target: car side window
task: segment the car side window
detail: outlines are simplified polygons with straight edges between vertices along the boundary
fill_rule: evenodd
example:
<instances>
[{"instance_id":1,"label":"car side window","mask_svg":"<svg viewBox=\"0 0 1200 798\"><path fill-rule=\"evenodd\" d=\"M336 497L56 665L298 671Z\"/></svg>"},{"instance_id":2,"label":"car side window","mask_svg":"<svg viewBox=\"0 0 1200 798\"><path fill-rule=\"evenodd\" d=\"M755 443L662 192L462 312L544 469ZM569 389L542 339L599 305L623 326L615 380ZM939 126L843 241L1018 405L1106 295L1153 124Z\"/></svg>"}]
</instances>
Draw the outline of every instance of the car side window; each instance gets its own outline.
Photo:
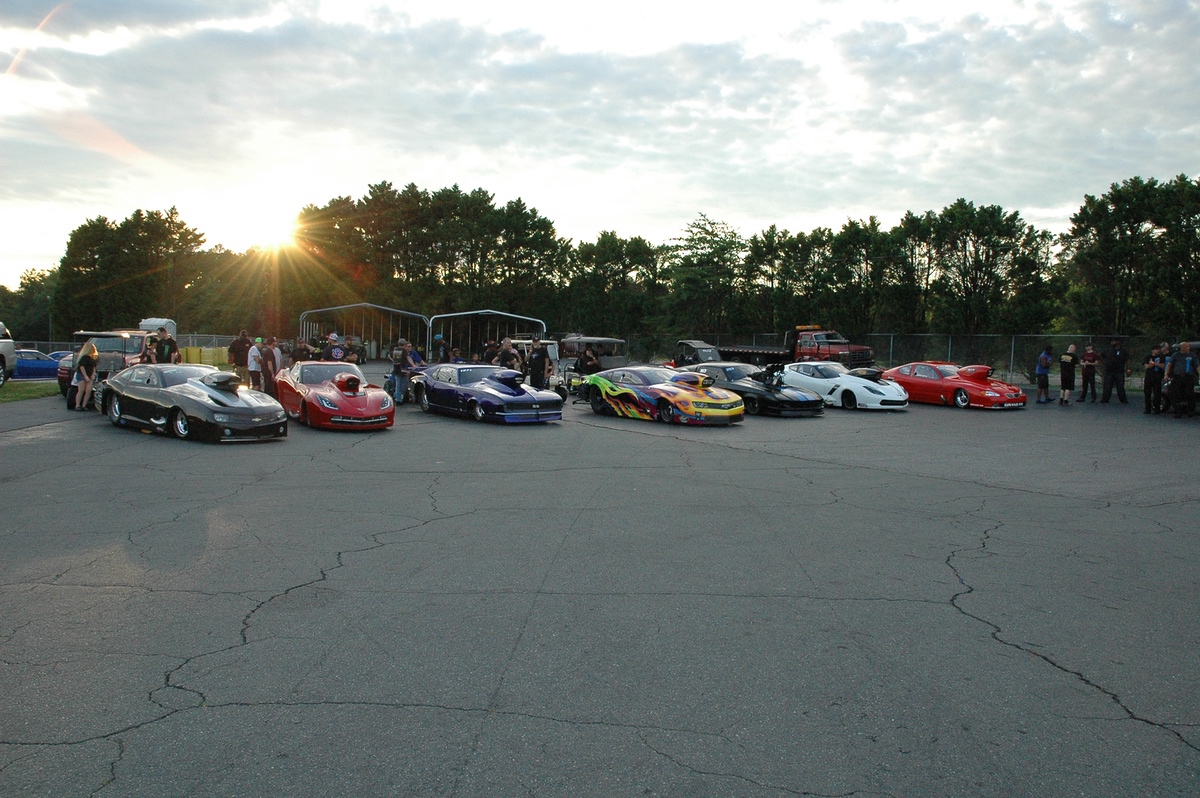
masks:
<instances>
[{"instance_id":1,"label":"car side window","mask_svg":"<svg viewBox=\"0 0 1200 798\"><path fill-rule=\"evenodd\" d=\"M134 369L129 378L129 381L133 384L144 385L149 384L150 369L142 367L139 367Z\"/></svg>"},{"instance_id":2,"label":"car side window","mask_svg":"<svg viewBox=\"0 0 1200 798\"><path fill-rule=\"evenodd\" d=\"M915 367L915 376L927 379L938 379L938 375L933 367L926 365L919 365Z\"/></svg>"},{"instance_id":3,"label":"car side window","mask_svg":"<svg viewBox=\"0 0 1200 798\"><path fill-rule=\"evenodd\" d=\"M899 368L898 373L907 376L911 374L912 370L912 366L906 365Z\"/></svg>"}]
</instances>

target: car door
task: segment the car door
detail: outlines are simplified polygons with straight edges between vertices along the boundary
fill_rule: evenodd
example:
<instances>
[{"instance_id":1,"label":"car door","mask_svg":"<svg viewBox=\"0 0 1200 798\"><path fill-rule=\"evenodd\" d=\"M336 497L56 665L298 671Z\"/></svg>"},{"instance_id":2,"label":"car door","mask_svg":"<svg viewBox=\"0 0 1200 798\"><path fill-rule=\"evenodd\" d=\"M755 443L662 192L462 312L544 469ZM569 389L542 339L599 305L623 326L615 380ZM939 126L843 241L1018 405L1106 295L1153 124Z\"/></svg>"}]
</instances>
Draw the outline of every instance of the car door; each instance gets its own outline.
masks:
<instances>
[{"instance_id":1,"label":"car door","mask_svg":"<svg viewBox=\"0 0 1200 798\"><path fill-rule=\"evenodd\" d=\"M457 395L458 370L445 366L436 366L427 370L424 375L426 395L431 406L454 412L461 412L464 403Z\"/></svg>"},{"instance_id":2,"label":"car door","mask_svg":"<svg viewBox=\"0 0 1200 798\"><path fill-rule=\"evenodd\" d=\"M918 402L940 403L944 394L941 375L933 366L926 364L916 364L913 369L913 375L908 388L911 400Z\"/></svg>"},{"instance_id":3,"label":"car door","mask_svg":"<svg viewBox=\"0 0 1200 798\"><path fill-rule=\"evenodd\" d=\"M148 422L155 414L156 402L159 386L156 375L153 370L145 366L135 366L124 380L123 400L121 404L122 414L133 419Z\"/></svg>"}]
</instances>

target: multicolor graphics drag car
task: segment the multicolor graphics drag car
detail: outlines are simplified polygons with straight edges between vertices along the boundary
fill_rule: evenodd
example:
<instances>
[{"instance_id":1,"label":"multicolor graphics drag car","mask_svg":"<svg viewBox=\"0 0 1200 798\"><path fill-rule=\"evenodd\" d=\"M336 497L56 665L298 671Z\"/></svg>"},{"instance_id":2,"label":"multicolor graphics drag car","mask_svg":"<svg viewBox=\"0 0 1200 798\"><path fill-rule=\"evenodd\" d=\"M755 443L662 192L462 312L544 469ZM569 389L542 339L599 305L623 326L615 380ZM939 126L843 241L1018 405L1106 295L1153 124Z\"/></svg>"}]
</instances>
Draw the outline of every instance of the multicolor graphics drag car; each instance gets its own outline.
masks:
<instances>
[{"instance_id":1,"label":"multicolor graphics drag car","mask_svg":"<svg viewBox=\"0 0 1200 798\"><path fill-rule=\"evenodd\" d=\"M703 425L726 425L743 421L744 407L742 399L735 393L714 387L712 377L699 373L652 366L631 366L604 371L586 377L580 391L580 398L589 402L594 414L613 415L672 423Z\"/></svg>"}]
</instances>

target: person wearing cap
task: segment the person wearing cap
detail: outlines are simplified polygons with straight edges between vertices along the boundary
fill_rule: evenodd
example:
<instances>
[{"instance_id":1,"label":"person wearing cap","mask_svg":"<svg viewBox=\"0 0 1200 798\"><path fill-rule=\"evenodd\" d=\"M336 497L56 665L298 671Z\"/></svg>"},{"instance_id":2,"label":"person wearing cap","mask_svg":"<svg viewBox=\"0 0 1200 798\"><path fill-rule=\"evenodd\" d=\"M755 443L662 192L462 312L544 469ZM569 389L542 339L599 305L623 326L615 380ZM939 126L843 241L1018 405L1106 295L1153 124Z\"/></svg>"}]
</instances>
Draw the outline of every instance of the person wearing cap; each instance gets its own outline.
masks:
<instances>
[{"instance_id":1,"label":"person wearing cap","mask_svg":"<svg viewBox=\"0 0 1200 798\"><path fill-rule=\"evenodd\" d=\"M1161 413L1162 397L1162 390L1166 358L1159 344L1154 344L1150 354L1144 358L1144 377L1143 382L1144 404L1144 414L1157 414Z\"/></svg>"},{"instance_id":2,"label":"person wearing cap","mask_svg":"<svg viewBox=\"0 0 1200 798\"><path fill-rule=\"evenodd\" d=\"M262 375L263 362L262 357L263 339L257 336L247 354L247 369L249 374L251 387L255 390L263 390Z\"/></svg>"},{"instance_id":3,"label":"person wearing cap","mask_svg":"<svg viewBox=\"0 0 1200 798\"><path fill-rule=\"evenodd\" d=\"M1185 411L1189 417L1195 417L1196 405L1195 388L1197 384L1198 366L1197 355L1191 351L1190 342L1184 341L1179 344L1179 349L1166 362L1165 377L1171 383L1171 404L1175 418L1180 418Z\"/></svg>"},{"instance_id":4,"label":"person wearing cap","mask_svg":"<svg viewBox=\"0 0 1200 798\"><path fill-rule=\"evenodd\" d=\"M1081 380L1082 384L1081 394L1078 400L1082 404L1086 399L1090 390L1092 403L1096 402L1097 397L1096 380L1096 368L1099 361L1099 356L1093 343L1086 343L1084 352L1080 357L1080 364L1082 368Z\"/></svg>"},{"instance_id":5,"label":"person wearing cap","mask_svg":"<svg viewBox=\"0 0 1200 798\"><path fill-rule=\"evenodd\" d=\"M444 363L450 362L450 348L440 333L434 336L432 349L429 362Z\"/></svg>"},{"instance_id":6,"label":"person wearing cap","mask_svg":"<svg viewBox=\"0 0 1200 798\"><path fill-rule=\"evenodd\" d=\"M534 335L531 342L531 346L528 356L529 384L537 390L544 390L546 386L552 367L548 352L541 342L540 336Z\"/></svg>"},{"instance_id":7,"label":"person wearing cap","mask_svg":"<svg viewBox=\"0 0 1200 798\"><path fill-rule=\"evenodd\" d=\"M244 384L249 384L250 380L248 369L248 353L253 344L247 331L242 329L238 338L233 341L228 348L228 362L234 367L234 371Z\"/></svg>"},{"instance_id":8,"label":"person wearing cap","mask_svg":"<svg viewBox=\"0 0 1200 798\"><path fill-rule=\"evenodd\" d=\"M357 360L356 355L345 347L340 340L339 335L335 332L329 334L327 344L322 351L321 356L321 361L349 362L353 362Z\"/></svg>"},{"instance_id":9,"label":"person wearing cap","mask_svg":"<svg viewBox=\"0 0 1200 798\"><path fill-rule=\"evenodd\" d=\"M170 363L172 364L181 362L181 354L177 343L164 325L157 328L157 341L155 345L155 363Z\"/></svg>"},{"instance_id":10,"label":"person wearing cap","mask_svg":"<svg viewBox=\"0 0 1200 798\"><path fill-rule=\"evenodd\" d=\"M1126 350L1117 338L1111 338L1109 349L1105 353L1103 359L1105 370L1103 384L1103 390L1100 403L1109 403L1114 386L1119 400L1122 404L1128 404L1125 388L1125 378L1130 375L1129 356Z\"/></svg>"}]
</instances>

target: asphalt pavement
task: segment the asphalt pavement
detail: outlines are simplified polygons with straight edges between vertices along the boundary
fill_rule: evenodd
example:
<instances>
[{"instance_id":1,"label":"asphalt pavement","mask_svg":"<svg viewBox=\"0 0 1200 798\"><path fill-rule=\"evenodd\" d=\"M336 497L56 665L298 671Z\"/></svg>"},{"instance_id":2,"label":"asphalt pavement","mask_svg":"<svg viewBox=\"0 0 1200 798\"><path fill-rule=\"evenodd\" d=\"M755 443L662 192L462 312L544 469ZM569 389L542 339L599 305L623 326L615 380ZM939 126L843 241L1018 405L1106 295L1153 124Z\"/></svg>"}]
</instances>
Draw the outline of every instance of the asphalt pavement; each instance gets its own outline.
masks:
<instances>
[{"instance_id":1,"label":"asphalt pavement","mask_svg":"<svg viewBox=\"0 0 1200 798\"><path fill-rule=\"evenodd\" d=\"M1197 796L1200 792L1200 561L1194 455L1200 421L1142 416L1140 405L1050 405L997 413L917 406L900 413L831 410L817 419L752 418L729 429L690 428L595 416L583 405L568 405L563 422L511 429L399 409L395 428L377 433L313 431L293 423L286 441L211 446L115 428L97 413L72 413L56 398L0 404L0 796Z\"/></svg>"}]
</instances>

